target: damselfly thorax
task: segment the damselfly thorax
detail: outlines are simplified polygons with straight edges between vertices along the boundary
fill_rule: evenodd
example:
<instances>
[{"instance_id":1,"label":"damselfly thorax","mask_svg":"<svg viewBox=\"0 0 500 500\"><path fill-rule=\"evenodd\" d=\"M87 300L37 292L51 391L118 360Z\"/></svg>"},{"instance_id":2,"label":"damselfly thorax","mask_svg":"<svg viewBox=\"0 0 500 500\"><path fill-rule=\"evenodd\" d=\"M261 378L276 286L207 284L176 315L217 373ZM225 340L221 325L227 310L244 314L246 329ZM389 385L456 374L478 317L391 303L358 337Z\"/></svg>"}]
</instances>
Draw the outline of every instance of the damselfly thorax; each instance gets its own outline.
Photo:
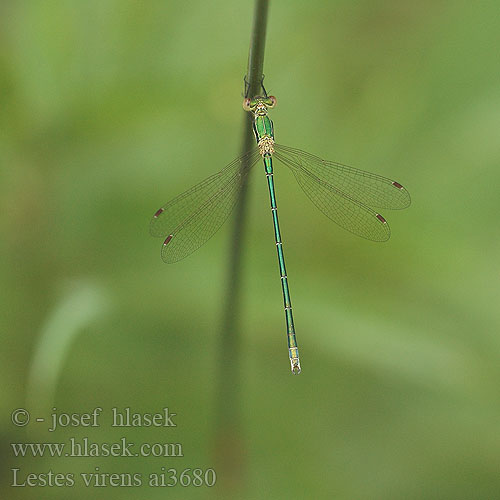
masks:
<instances>
[{"instance_id":1,"label":"damselfly thorax","mask_svg":"<svg viewBox=\"0 0 500 500\"><path fill-rule=\"evenodd\" d=\"M274 152L274 139L270 136L266 135L258 139L258 146L260 155L264 157L265 156L271 156Z\"/></svg>"}]
</instances>

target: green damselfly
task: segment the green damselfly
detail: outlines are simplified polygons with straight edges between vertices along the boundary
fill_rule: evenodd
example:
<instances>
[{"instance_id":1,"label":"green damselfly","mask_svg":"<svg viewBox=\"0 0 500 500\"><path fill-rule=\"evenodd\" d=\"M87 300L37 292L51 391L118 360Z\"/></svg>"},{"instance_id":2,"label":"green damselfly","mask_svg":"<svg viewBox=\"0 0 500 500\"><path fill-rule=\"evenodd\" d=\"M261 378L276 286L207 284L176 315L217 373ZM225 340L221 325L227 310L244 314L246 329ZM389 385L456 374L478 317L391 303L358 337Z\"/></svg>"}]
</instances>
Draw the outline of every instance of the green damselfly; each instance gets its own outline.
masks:
<instances>
[{"instance_id":1,"label":"green damselfly","mask_svg":"<svg viewBox=\"0 0 500 500\"><path fill-rule=\"evenodd\" d=\"M257 147L237 158L220 171L168 202L155 213L149 226L152 236L164 238L161 254L164 262L171 263L181 260L196 250L213 236L230 214L238 199L239 192L250 170L262 156L269 191L286 320L289 355L292 373L297 374L301 371L282 242L279 225L273 174L273 157L289 167L304 192L325 215L343 228L368 240L385 241L390 238L390 228L385 218L371 207L391 209L402 209L410 206L410 194L400 183L384 177L334 162L330 162L300 150L275 143L273 124L267 112L276 105L276 97L268 96L263 86L263 95L252 98L244 97L243 108L253 114L253 126Z\"/></svg>"}]
</instances>

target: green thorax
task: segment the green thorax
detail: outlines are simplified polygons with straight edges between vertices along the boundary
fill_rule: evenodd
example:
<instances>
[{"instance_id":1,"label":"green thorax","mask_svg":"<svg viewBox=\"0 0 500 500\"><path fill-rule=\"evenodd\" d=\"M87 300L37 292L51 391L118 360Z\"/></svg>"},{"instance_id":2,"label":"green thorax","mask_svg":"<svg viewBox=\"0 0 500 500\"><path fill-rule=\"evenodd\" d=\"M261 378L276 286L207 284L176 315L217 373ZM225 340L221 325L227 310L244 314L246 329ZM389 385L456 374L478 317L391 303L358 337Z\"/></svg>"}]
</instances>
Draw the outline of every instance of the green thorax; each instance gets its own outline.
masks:
<instances>
[{"instance_id":1,"label":"green thorax","mask_svg":"<svg viewBox=\"0 0 500 500\"><path fill-rule=\"evenodd\" d=\"M273 108L276 104L276 98L273 96L265 96L257 96L252 99L246 97L243 102L243 108L247 111L253 112L254 117L253 128L256 139L260 147L263 140L267 142L271 147L274 139L273 122L268 116L268 109ZM261 155L264 152L273 154L267 145L264 151L261 150Z\"/></svg>"},{"instance_id":2,"label":"green thorax","mask_svg":"<svg viewBox=\"0 0 500 500\"><path fill-rule=\"evenodd\" d=\"M256 136L257 142L264 137L270 137L274 139L274 135L273 126L272 120L267 115L254 115L254 132Z\"/></svg>"}]
</instances>

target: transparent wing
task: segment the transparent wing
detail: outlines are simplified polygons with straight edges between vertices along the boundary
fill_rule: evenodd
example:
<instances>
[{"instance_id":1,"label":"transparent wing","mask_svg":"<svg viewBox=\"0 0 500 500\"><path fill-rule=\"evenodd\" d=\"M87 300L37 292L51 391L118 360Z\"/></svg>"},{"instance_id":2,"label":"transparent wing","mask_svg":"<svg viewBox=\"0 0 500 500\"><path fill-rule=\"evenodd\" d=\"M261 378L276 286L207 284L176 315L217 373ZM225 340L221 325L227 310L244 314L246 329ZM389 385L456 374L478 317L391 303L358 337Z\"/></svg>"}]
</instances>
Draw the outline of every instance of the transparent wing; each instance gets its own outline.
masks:
<instances>
[{"instance_id":1,"label":"transparent wing","mask_svg":"<svg viewBox=\"0 0 500 500\"><path fill-rule=\"evenodd\" d=\"M370 208L352 199L348 198L339 192L332 186L326 183L309 173L302 170L292 169L296 179L305 193L316 206L328 217L343 228L355 234L370 240L377 241L385 241L389 239L390 235L390 229L388 224L382 216Z\"/></svg>"},{"instance_id":2,"label":"transparent wing","mask_svg":"<svg viewBox=\"0 0 500 500\"><path fill-rule=\"evenodd\" d=\"M403 208L409 205L410 201L409 194L400 184L380 176L330 162L325 162L319 158L299 150L275 144L275 157L290 168L299 184L305 193L322 212L333 221L345 229L364 238L375 241L387 241L390 236L390 228L385 218L367 205ZM336 179L338 184L331 183Z\"/></svg>"},{"instance_id":3,"label":"transparent wing","mask_svg":"<svg viewBox=\"0 0 500 500\"><path fill-rule=\"evenodd\" d=\"M160 208L153 217L150 224L150 232L152 236L165 238L162 249L162 259L168 263L173 263L186 257L196 250L212 237L223 224L231 212L236 202L245 177L260 156L257 148L237 158L223 169L170 201Z\"/></svg>"},{"instance_id":4,"label":"transparent wing","mask_svg":"<svg viewBox=\"0 0 500 500\"><path fill-rule=\"evenodd\" d=\"M284 162L283 158L290 161L298 168L303 168L319 179L334 187L347 196L364 204L371 207L393 209L404 209L410 205L411 199L407 190L399 183L385 177L334 162L327 161L306 152L286 146L276 144L275 148L278 153L277 158Z\"/></svg>"}]
</instances>

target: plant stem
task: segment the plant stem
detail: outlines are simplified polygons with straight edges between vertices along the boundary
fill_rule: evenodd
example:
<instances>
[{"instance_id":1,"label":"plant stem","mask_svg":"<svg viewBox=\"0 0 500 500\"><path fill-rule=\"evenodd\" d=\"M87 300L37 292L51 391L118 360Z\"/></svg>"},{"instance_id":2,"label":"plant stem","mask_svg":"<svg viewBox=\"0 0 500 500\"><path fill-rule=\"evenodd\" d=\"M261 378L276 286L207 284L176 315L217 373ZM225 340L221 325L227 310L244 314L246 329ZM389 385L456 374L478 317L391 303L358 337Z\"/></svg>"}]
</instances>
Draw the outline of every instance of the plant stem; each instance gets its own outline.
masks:
<instances>
[{"instance_id":1,"label":"plant stem","mask_svg":"<svg viewBox=\"0 0 500 500\"><path fill-rule=\"evenodd\" d=\"M240 302L242 281L241 276L241 264L242 248L246 224L246 210L248 198L248 188L246 179L240 191L239 199L236 207L231 239L231 246L228 269L227 286L219 346L219 374L217 400L218 428L217 437L218 461L221 468L226 470L225 476L232 479L232 487L228 484L229 491L241 485L243 466L241 459L242 454L242 441L240 437L240 361L241 357L240 342ZM253 97L261 93L266 28L267 24L268 0L256 0L246 76L248 84L248 96ZM252 129L252 115L244 111L244 121L242 147L242 153L249 151L255 144Z\"/></svg>"}]
</instances>

